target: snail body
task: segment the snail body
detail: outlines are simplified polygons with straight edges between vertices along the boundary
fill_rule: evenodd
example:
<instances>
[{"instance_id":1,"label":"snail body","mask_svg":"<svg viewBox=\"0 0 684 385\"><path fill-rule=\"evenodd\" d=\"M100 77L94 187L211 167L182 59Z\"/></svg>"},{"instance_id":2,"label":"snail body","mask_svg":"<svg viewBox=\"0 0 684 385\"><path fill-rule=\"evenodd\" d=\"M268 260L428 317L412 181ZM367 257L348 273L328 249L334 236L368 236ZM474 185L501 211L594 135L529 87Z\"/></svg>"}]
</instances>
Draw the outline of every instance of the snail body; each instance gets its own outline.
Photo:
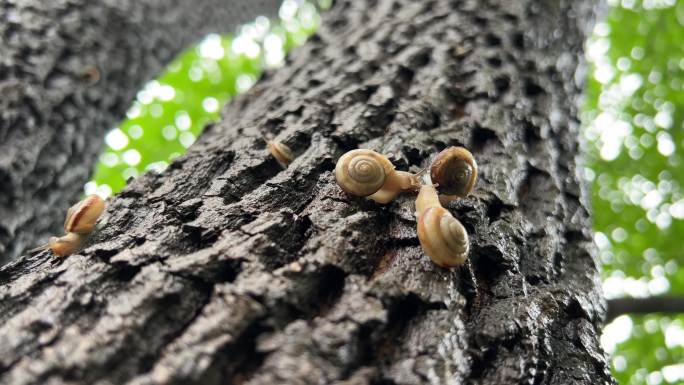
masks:
<instances>
[{"instance_id":1,"label":"snail body","mask_svg":"<svg viewBox=\"0 0 684 385\"><path fill-rule=\"evenodd\" d=\"M392 201L402 192L411 191L415 191L419 189L420 184L416 175L410 172L393 170L388 177L384 185L376 192L367 197L372 200L378 203L386 204Z\"/></svg>"},{"instance_id":2,"label":"snail body","mask_svg":"<svg viewBox=\"0 0 684 385\"><path fill-rule=\"evenodd\" d=\"M81 249L87 238L89 234L69 233L61 237L51 237L48 242L46 249L49 248L55 255L64 257L73 254L77 252Z\"/></svg>"},{"instance_id":3,"label":"snail body","mask_svg":"<svg viewBox=\"0 0 684 385\"><path fill-rule=\"evenodd\" d=\"M477 179L478 171L477 164L472 154L466 148L453 146L445 149L438 154L433 161L430 170L430 174L432 181L438 185L439 193L445 195L442 201L447 201L467 196L472 190Z\"/></svg>"},{"instance_id":4,"label":"snail body","mask_svg":"<svg viewBox=\"0 0 684 385\"><path fill-rule=\"evenodd\" d=\"M280 142L273 140L266 140L267 148L282 168L286 168L295 158L293 153L291 149L286 145Z\"/></svg>"},{"instance_id":5,"label":"snail body","mask_svg":"<svg viewBox=\"0 0 684 385\"><path fill-rule=\"evenodd\" d=\"M335 177L338 184L346 193L371 199L379 203L389 203L400 193L406 191L414 191L418 189L420 184L416 175L405 171L396 171L394 165L383 155L372 150L362 149L356 149L346 153L338 160L335 170Z\"/></svg>"},{"instance_id":6,"label":"snail body","mask_svg":"<svg viewBox=\"0 0 684 385\"><path fill-rule=\"evenodd\" d=\"M432 184L421 186L416 203L417 229L418 237L422 248L435 264L448 268L462 265L466 260L469 250L469 238L466 230L459 220L454 217L450 212L441 206L437 191Z\"/></svg>"},{"instance_id":7,"label":"snail body","mask_svg":"<svg viewBox=\"0 0 684 385\"><path fill-rule=\"evenodd\" d=\"M97 195L93 194L88 196L68 209L64 225L65 235L61 237L51 237L47 244L28 251L31 253L50 249L56 256L67 256L80 251L95 226L97 221L103 212L105 207L105 201Z\"/></svg>"}]
</instances>

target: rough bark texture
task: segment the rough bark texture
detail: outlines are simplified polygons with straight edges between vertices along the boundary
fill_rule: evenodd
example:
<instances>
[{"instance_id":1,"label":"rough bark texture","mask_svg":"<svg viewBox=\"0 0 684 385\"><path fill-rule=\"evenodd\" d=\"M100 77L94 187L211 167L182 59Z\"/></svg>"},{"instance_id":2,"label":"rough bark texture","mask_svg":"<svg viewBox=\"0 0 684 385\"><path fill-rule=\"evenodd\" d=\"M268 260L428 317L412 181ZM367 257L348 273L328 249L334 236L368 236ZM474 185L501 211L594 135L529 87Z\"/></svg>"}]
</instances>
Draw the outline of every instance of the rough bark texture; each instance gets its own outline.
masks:
<instances>
[{"instance_id":1,"label":"rough bark texture","mask_svg":"<svg viewBox=\"0 0 684 385\"><path fill-rule=\"evenodd\" d=\"M91 172L102 142L103 133L119 120L142 84L156 73L184 47L210 31L231 31L240 23L262 14L271 14L277 10L280 0L236 0L228 7L225 0L112 0L100 1L78 0L2 0L0 7L0 265L59 230L64 210L77 198Z\"/></svg>"},{"instance_id":2,"label":"rough bark texture","mask_svg":"<svg viewBox=\"0 0 684 385\"><path fill-rule=\"evenodd\" d=\"M233 101L224 112L222 122L207 128L200 140L162 175L142 175L111 201L108 211L85 252L62 260L45 254L21 258L0 270L0 379L9 384L93 383L302 384L596 384L613 382L597 340L604 306L590 240L585 191L576 173L578 126L574 101L580 90L577 72L586 24L592 17L589 1L482 1L341 0L326 14L319 33L293 53L286 68L267 75L251 92ZM413 196L405 195L387 207L343 195L330 172L340 154L361 145L388 153L398 167L425 166L439 149L458 144L469 146L480 165L481 177L472 196L447 206L472 234L470 263L453 271L437 267L424 255L416 237ZM264 133L275 134L295 151L297 159L284 171L264 149Z\"/></svg>"}]
</instances>

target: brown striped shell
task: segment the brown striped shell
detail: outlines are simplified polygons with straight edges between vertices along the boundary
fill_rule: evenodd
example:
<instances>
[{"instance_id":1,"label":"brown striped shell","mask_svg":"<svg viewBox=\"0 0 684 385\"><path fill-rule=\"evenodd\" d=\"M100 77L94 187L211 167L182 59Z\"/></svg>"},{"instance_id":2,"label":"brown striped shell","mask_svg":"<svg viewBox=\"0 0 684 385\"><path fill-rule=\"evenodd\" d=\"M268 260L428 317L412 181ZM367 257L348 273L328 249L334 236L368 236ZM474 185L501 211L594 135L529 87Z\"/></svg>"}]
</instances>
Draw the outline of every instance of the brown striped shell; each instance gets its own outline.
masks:
<instances>
[{"instance_id":1,"label":"brown striped shell","mask_svg":"<svg viewBox=\"0 0 684 385\"><path fill-rule=\"evenodd\" d=\"M454 217L450 212L442 207L430 207L419 214L417 230L420 243L424 251L431 259L436 264L443 267L453 267L462 265L466 260L469 250L469 238L466 230L459 220Z\"/></svg>"},{"instance_id":2,"label":"brown striped shell","mask_svg":"<svg viewBox=\"0 0 684 385\"><path fill-rule=\"evenodd\" d=\"M341 156L336 164L335 173L335 177L338 184L344 191L350 194L363 197L371 195L381 189L385 182L388 175L393 172L394 167L390 161L383 155L372 150L364 149L357 149L348 152Z\"/></svg>"},{"instance_id":3,"label":"brown striped shell","mask_svg":"<svg viewBox=\"0 0 684 385\"><path fill-rule=\"evenodd\" d=\"M294 155L291 149L286 145L278 141L268 140L267 143L267 148L282 168L286 168L294 159Z\"/></svg>"},{"instance_id":4,"label":"brown striped shell","mask_svg":"<svg viewBox=\"0 0 684 385\"><path fill-rule=\"evenodd\" d=\"M88 196L68 209L64 225L65 232L70 233L77 233L81 234L90 233L93 229L98 219L104 210L105 206L104 200L96 194L93 194Z\"/></svg>"},{"instance_id":5,"label":"brown striped shell","mask_svg":"<svg viewBox=\"0 0 684 385\"><path fill-rule=\"evenodd\" d=\"M432 181L438 185L439 194L456 195L460 197L465 197L471 192L476 182L478 173L477 165L473 156L468 150L462 147L456 147L452 146L447 148L439 153L432 163L430 170L430 174Z\"/></svg>"}]
</instances>

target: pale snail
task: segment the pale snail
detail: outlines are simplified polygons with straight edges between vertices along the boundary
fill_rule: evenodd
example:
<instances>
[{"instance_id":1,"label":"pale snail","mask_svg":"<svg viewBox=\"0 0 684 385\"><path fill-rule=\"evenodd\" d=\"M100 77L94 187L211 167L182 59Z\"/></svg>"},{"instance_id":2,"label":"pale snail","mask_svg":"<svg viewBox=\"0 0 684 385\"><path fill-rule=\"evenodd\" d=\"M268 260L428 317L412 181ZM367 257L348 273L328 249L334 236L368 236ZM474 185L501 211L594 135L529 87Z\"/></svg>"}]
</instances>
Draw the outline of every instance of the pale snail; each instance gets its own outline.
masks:
<instances>
[{"instance_id":1,"label":"pale snail","mask_svg":"<svg viewBox=\"0 0 684 385\"><path fill-rule=\"evenodd\" d=\"M263 137L267 145L267 149L276 160L280 166L284 169L293 161L295 157L291 149L286 145L278 141L270 139Z\"/></svg>"},{"instance_id":2,"label":"pale snail","mask_svg":"<svg viewBox=\"0 0 684 385\"><path fill-rule=\"evenodd\" d=\"M406 171L397 171L389 159L376 151L365 149L356 149L346 153L339 158L335 168L335 176L337 183L346 193L371 199L381 204L390 203L399 193L407 191L418 191L420 184L417 175Z\"/></svg>"},{"instance_id":3,"label":"pale snail","mask_svg":"<svg viewBox=\"0 0 684 385\"><path fill-rule=\"evenodd\" d=\"M435 183L440 194L440 200L443 205L452 200L465 197L471 192L476 182L478 174L477 164L471 152L464 148L452 146L445 149L438 154L433 161L430 170L431 179Z\"/></svg>"},{"instance_id":4,"label":"pale snail","mask_svg":"<svg viewBox=\"0 0 684 385\"><path fill-rule=\"evenodd\" d=\"M97 221L105 209L105 201L97 195L93 194L88 196L68 209L66 218L64 224L65 235L61 237L51 237L47 244L28 251L32 253L49 249L56 255L61 256L67 256L80 251L89 235L95 227Z\"/></svg>"},{"instance_id":5,"label":"pale snail","mask_svg":"<svg viewBox=\"0 0 684 385\"><path fill-rule=\"evenodd\" d=\"M437 191L433 183L422 185L416 201L417 232L420 243L424 251L434 263L442 267L453 267L462 265L466 260L469 250L469 239L468 234L461 222L452 215L449 211L442 207Z\"/></svg>"}]
</instances>

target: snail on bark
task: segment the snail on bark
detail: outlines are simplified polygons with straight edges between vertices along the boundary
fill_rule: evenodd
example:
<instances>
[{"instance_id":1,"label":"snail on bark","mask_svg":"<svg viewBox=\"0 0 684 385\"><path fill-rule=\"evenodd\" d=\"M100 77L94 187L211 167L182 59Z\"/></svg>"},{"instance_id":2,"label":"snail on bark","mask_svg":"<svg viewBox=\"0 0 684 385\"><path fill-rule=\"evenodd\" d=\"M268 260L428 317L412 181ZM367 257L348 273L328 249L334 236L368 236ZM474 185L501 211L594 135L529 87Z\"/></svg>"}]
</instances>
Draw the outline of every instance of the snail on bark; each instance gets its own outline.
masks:
<instances>
[{"instance_id":1,"label":"snail on bark","mask_svg":"<svg viewBox=\"0 0 684 385\"><path fill-rule=\"evenodd\" d=\"M356 149L346 153L339 158L335 170L335 177L338 184L346 193L371 199L379 203L387 203L391 201L401 192L419 190L420 184L417 175L406 171L397 171L392 163L383 155L375 151L366 149Z\"/></svg>"},{"instance_id":2,"label":"snail on bark","mask_svg":"<svg viewBox=\"0 0 684 385\"><path fill-rule=\"evenodd\" d=\"M64 224L65 235L61 237L51 237L47 244L28 251L30 253L38 252L49 249L56 255L61 256L67 256L80 251L88 237L94 228L105 207L105 201L97 195L93 194L88 196L68 209L66 218Z\"/></svg>"},{"instance_id":3,"label":"snail on bark","mask_svg":"<svg viewBox=\"0 0 684 385\"><path fill-rule=\"evenodd\" d=\"M278 141L266 139L267 147L269 151L274 157L281 167L284 169L295 159L294 155L291 149L286 145Z\"/></svg>"},{"instance_id":4,"label":"snail on bark","mask_svg":"<svg viewBox=\"0 0 684 385\"><path fill-rule=\"evenodd\" d=\"M461 265L465 262L469 251L469 238L466 230L459 220L454 217L450 212L441 205L439 196L432 182L421 186L416 202L417 231L420 244L425 252L435 264L444 267L453 267Z\"/></svg>"},{"instance_id":5,"label":"snail on bark","mask_svg":"<svg viewBox=\"0 0 684 385\"><path fill-rule=\"evenodd\" d=\"M471 192L477 180L478 171L477 164L471 152L462 147L451 146L445 149L438 154L433 161L430 170L430 175L433 182L437 185L437 189L440 195L440 200L443 205L452 200L465 197Z\"/></svg>"}]
</instances>

